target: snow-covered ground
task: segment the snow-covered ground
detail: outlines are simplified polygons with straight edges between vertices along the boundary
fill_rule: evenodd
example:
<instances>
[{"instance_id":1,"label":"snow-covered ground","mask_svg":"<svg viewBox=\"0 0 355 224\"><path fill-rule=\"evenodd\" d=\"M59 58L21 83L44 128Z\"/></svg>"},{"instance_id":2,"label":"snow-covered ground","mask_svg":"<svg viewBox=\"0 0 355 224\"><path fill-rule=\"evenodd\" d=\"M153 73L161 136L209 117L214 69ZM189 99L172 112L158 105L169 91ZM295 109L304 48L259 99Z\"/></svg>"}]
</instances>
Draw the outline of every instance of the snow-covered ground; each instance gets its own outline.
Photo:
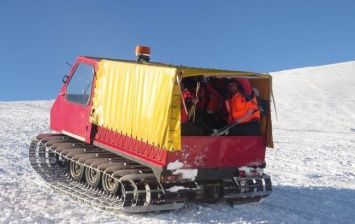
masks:
<instances>
[{"instance_id":1,"label":"snow-covered ground","mask_svg":"<svg viewBox=\"0 0 355 224\"><path fill-rule=\"evenodd\" d=\"M331 65L298 69L271 73L274 77L273 86L277 109L277 120L274 112L273 119L275 148L267 150L267 167L265 171L272 176L273 192L262 204L237 206L233 208L225 204L189 204L177 211L143 214L115 214L93 208L54 191L30 168L27 153L30 139L37 134L48 131L49 113L52 101L16 102L0 102L0 223L197 223L355 223L355 77L355 61Z\"/></svg>"}]
</instances>

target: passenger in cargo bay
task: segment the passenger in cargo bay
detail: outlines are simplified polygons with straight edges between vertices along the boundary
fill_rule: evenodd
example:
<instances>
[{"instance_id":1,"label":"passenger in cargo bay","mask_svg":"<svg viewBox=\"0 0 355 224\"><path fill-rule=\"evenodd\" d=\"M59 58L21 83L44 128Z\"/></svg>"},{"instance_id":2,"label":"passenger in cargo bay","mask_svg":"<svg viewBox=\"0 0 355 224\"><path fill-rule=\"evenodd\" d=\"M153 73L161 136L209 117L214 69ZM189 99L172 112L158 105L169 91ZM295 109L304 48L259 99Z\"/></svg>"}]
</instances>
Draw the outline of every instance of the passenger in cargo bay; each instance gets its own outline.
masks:
<instances>
[{"instance_id":1,"label":"passenger in cargo bay","mask_svg":"<svg viewBox=\"0 0 355 224\"><path fill-rule=\"evenodd\" d=\"M224 78L219 78L189 77L182 80L181 84L182 104L182 135L210 135L219 130L228 127L222 135L255 136L260 135L260 113L255 95L248 80L241 78L230 79Z\"/></svg>"},{"instance_id":2,"label":"passenger in cargo bay","mask_svg":"<svg viewBox=\"0 0 355 224\"><path fill-rule=\"evenodd\" d=\"M255 136L260 135L260 112L257 104L257 100L255 95L249 84L248 80L244 79L240 79L243 85L237 81L232 79L228 83L228 89L230 93L228 94L226 102L226 107L229 113L227 121L230 124L237 122L239 123L229 129L229 135Z\"/></svg>"}]
</instances>

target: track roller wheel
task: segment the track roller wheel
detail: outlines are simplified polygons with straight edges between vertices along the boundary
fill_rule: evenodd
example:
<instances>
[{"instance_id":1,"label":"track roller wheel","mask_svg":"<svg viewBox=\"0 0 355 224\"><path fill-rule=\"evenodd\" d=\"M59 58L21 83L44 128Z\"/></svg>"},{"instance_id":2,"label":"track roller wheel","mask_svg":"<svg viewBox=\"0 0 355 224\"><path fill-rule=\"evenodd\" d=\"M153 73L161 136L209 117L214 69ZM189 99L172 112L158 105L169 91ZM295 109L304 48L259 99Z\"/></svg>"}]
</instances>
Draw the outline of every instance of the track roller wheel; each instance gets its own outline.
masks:
<instances>
[{"instance_id":1,"label":"track roller wheel","mask_svg":"<svg viewBox=\"0 0 355 224\"><path fill-rule=\"evenodd\" d=\"M101 183L101 172L98 170L90 167L86 167L85 170L85 179L87 184L93 187L99 187Z\"/></svg>"},{"instance_id":2,"label":"track roller wheel","mask_svg":"<svg viewBox=\"0 0 355 224\"><path fill-rule=\"evenodd\" d=\"M128 181L123 181L122 184L122 194L124 199L124 203L123 205L124 207L135 206L141 206L147 203L148 205L146 194L146 184L138 182L132 181L134 180L130 180ZM151 198L148 199L151 200Z\"/></svg>"},{"instance_id":3,"label":"track roller wheel","mask_svg":"<svg viewBox=\"0 0 355 224\"><path fill-rule=\"evenodd\" d=\"M109 175L104 173L102 176L102 187L105 192L110 194L112 195L116 195L121 193L120 184L117 180L113 178Z\"/></svg>"},{"instance_id":4,"label":"track roller wheel","mask_svg":"<svg viewBox=\"0 0 355 224\"><path fill-rule=\"evenodd\" d=\"M157 193L158 188L157 184L150 183L148 184L149 183L145 184L145 189L146 193L145 204L143 205L147 205L152 204L153 201L158 198L158 191Z\"/></svg>"},{"instance_id":5,"label":"track roller wheel","mask_svg":"<svg viewBox=\"0 0 355 224\"><path fill-rule=\"evenodd\" d=\"M76 181L78 181L80 182L84 180L84 176L85 170L84 166L75 162L71 161L70 162L70 174L72 178Z\"/></svg>"},{"instance_id":6,"label":"track roller wheel","mask_svg":"<svg viewBox=\"0 0 355 224\"><path fill-rule=\"evenodd\" d=\"M136 186L133 181L124 181L123 180L121 189L122 193L122 197L124 200L123 207L128 207L134 205L135 205L137 195L133 194L138 191L136 191Z\"/></svg>"},{"instance_id":7,"label":"track roller wheel","mask_svg":"<svg viewBox=\"0 0 355 224\"><path fill-rule=\"evenodd\" d=\"M146 196L146 184L142 183L136 183L136 188L137 192L135 194L135 198L136 200L135 205L138 206L144 205L147 201L145 200L147 199Z\"/></svg>"}]
</instances>

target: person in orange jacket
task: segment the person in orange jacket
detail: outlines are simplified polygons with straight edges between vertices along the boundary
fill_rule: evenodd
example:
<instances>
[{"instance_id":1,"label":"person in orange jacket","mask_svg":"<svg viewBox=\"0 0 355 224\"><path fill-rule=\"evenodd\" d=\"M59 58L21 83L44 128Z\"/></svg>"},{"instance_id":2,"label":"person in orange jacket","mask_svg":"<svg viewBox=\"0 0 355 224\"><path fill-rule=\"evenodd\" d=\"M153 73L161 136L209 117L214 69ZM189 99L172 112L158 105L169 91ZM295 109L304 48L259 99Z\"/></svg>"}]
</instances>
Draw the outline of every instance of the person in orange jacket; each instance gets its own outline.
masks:
<instances>
[{"instance_id":1,"label":"person in orange jacket","mask_svg":"<svg viewBox=\"0 0 355 224\"><path fill-rule=\"evenodd\" d=\"M226 102L226 108L229 113L227 121L230 124L237 122L239 123L229 129L228 135L251 136L255 136L260 135L260 112L257 104L257 100L248 80L240 78L238 80L234 79L228 80L227 85L229 92Z\"/></svg>"}]
</instances>

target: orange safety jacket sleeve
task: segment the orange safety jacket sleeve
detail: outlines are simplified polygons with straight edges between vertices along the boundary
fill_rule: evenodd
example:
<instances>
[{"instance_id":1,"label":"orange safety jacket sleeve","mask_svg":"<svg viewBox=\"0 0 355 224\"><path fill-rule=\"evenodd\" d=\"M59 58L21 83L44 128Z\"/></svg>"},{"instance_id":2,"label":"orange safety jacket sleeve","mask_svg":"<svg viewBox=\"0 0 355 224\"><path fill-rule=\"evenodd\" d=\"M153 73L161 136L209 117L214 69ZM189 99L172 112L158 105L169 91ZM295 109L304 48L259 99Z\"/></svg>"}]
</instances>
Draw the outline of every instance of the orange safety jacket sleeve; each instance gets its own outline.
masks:
<instances>
[{"instance_id":1,"label":"orange safety jacket sleeve","mask_svg":"<svg viewBox=\"0 0 355 224\"><path fill-rule=\"evenodd\" d=\"M254 103L250 101L246 101L246 100L240 93L236 93L231 99L228 99L224 102L226 102L226 109L228 110L229 114L227 121L228 123L232 123L244 116L245 116L250 109L257 112L254 113L249 117L240 122L241 123L245 123L251 121L252 119L256 119L260 120L260 111L258 111L258 107ZM257 99L252 99L255 100Z\"/></svg>"}]
</instances>

